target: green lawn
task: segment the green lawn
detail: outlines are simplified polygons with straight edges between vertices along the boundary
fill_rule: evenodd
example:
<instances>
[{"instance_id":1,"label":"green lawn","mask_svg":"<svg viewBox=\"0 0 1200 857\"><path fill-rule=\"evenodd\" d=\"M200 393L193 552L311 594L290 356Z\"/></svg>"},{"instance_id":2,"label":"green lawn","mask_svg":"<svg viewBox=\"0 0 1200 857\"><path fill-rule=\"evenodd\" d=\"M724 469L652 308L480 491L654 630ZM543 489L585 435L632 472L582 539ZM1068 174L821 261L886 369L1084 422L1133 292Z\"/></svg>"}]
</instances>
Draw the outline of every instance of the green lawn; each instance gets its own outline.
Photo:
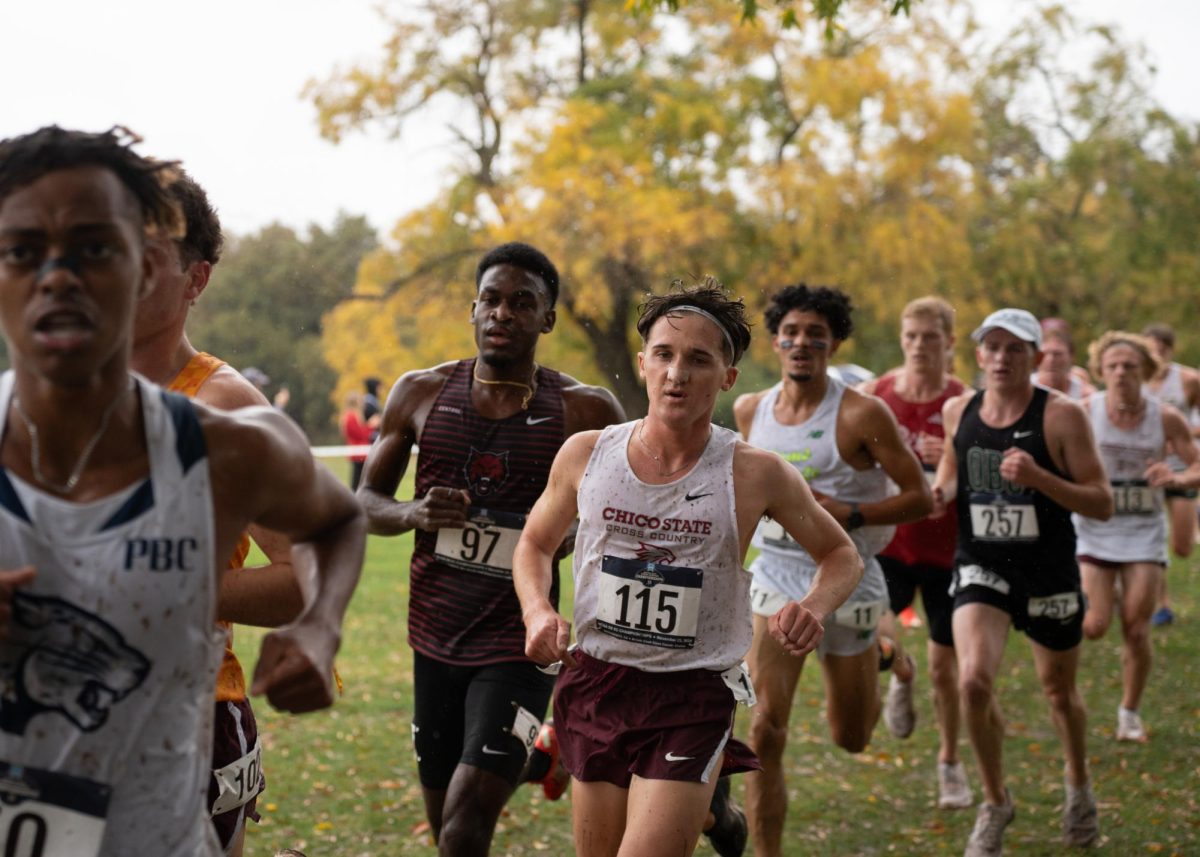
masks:
<instances>
[{"instance_id":1,"label":"green lawn","mask_svg":"<svg viewBox=\"0 0 1200 857\"><path fill-rule=\"evenodd\" d=\"M300 848L310 857L432 854L410 743L411 656L405 642L409 537L370 540L362 581L348 615L339 666L346 692L331 711L300 717L282 715L258 705L268 789L259 804L264 823L249 829L246 854L269 857L280 847ZM1102 854L1200 854L1200 638L1200 564L1176 562L1169 572L1178 620L1172 628L1154 630L1155 669L1142 709L1153 739L1146 745L1115 744L1113 734L1119 691L1119 634L1115 627L1103 642L1085 645L1080 685L1090 713L1089 747L1103 831ZM854 757L831 746L823 716L819 669L810 662L797 693L787 757L791 802L785 837L788 855L961 854L973 819L973 810L946 812L935 808L934 756L936 740L929 694L920 693L918 729L907 742L892 739L881 722L867 751ZM1004 753L1018 814L1005 839L1010 853L1025 855L1062 854L1057 834L1063 794L1061 753L1022 636L1011 637L999 690L1010 730ZM523 787L513 799L497 831L493 855L572 854L568 800L546 803L539 788ZM252 669L259 632L238 628L238 647L248 672ZM924 674L924 629L904 632ZM978 782L964 737L963 751L978 797ZM712 854L704 840L697 854ZM750 714L739 714L743 730Z\"/></svg>"}]
</instances>

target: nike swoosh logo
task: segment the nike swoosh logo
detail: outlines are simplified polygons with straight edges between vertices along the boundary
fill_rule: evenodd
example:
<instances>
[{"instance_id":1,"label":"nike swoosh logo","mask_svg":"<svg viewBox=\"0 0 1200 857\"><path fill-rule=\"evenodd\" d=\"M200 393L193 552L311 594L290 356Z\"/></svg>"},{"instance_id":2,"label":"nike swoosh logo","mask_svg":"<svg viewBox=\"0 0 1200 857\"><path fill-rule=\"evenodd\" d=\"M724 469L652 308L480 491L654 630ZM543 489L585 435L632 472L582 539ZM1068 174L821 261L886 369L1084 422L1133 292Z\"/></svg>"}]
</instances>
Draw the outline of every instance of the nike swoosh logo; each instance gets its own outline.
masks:
<instances>
[{"instance_id":1,"label":"nike swoosh logo","mask_svg":"<svg viewBox=\"0 0 1200 857\"><path fill-rule=\"evenodd\" d=\"M486 755L508 755L508 751L497 751L490 748L485 744L482 748L482 752Z\"/></svg>"},{"instance_id":2,"label":"nike swoosh logo","mask_svg":"<svg viewBox=\"0 0 1200 857\"><path fill-rule=\"evenodd\" d=\"M526 420L527 425L536 425L543 422L553 419L553 416L549 416L545 417L535 418L529 415Z\"/></svg>"},{"instance_id":3,"label":"nike swoosh logo","mask_svg":"<svg viewBox=\"0 0 1200 857\"><path fill-rule=\"evenodd\" d=\"M713 492L707 492L709 493L691 494L685 494L685 501L691 502L699 499L704 497L711 496Z\"/></svg>"},{"instance_id":4,"label":"nike swoosh logo","mask_svg":"<svg viewBox=\"0 0 1200 857\"><path fill-rule=\"evenodd\" d=\"M1019 431L1013 433L1013 439L1020 439L1032 436L1035 432L1031 430L1029 431Z\"/></svg>"},{"instance_id":5,"label":"nike swoosh logo","mask_svg":"<svg viewBox=\"0 0 1200 857\"><path fill-rule=\"evenodd\" d=\"M669 762L673 762L685 760L691 760L695 757L681 756L677 756L670 752L665 753L665 759Z\"/></svg>"}]
</instances>

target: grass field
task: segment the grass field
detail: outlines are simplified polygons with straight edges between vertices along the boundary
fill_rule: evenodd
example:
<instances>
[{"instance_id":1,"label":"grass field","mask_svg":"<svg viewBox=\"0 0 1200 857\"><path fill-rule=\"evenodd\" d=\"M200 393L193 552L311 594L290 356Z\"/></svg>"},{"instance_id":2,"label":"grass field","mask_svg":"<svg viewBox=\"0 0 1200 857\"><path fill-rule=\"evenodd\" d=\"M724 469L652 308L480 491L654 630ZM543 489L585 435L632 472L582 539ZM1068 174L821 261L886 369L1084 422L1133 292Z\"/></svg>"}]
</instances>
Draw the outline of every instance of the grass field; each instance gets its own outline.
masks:
<instances>
[{"instance_id":1,"label":"grass field","mask_svg":"<svg viewBox=\"0 0 1200 857\"><path fill-rule=\"evenodd\" d=\"M407 576L411 539L407 537L370 540L362 581L348 615L339 666L346 692L331 711L300 717L281 715L258 704L268 788L258 804L264 821L248 831L247 856L270 857L280 847L300 848L310 857L434 854L424 817L410 741L411 657L406 644ZM1113 737L1119 693L1119 633L1115 626L1102 643L1084 643L1080 686L1090 714L1088 747L1101 817L1101 854L1200 855L1200 577L1200 562L1176 562L1169 571L1177 624L1153 631L1155 666L1142 708L1152 739L1147 745L1116 744ZM905 742L895 740L880 723L868 751L852 756L831 746L825 726L819 668L810 662L797 693L786 760L791 801L784 843L788 855L903 855L960 854L973 821L973 810L937 811L934 766L936 736L927 682L920 685L917 732ZM1034 674L1027 642L1012 635L998 689L1009 727L1004 756L1018 815L1006 836L1007 852L1020 856L1069 853L1059 842L1063 758ZM523 787L508 805L491 852L496 855L572 854L568 800L546 803L539 788ZM238 648L248 673L252 668L260 632L238 628ZM924 629L903 632L920 663L919 682L924 676ZM978 781L965 737L961 748L978 798ZM742 731L753 712L738 713ZM696 854L712 854L704 840Z\"/></svg>"}]
</instances>

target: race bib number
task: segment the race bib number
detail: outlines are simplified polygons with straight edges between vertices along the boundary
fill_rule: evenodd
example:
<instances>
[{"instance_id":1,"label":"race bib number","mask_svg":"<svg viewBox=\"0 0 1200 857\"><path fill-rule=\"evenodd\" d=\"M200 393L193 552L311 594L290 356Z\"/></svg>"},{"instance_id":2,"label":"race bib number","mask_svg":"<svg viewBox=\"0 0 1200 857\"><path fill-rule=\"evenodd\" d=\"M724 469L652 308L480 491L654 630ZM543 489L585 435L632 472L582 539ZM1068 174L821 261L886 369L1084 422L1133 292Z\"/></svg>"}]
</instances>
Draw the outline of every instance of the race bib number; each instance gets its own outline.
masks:
<instances>
[{"instance_id":1,"label":"race bib number","mask_svg":"<svg viewBox=\"0 0 1200 857\"><path fill-rule=\"evenodd\" d=\"M0 848L3 854L21 857L94 857L100 852L105 826L105 820L112 787L88 779L0 762Z\"/></svg>"},{"instance_id":2,"label":"race bib number","mask_svg":"<svg viewBox=\"0 0 1200 857\"><path fill-rule=\"evenodd\" d=\"M842 605L828 618L831 624L860 631L873 630L877 627L886 603L882 601L873 602L855 602Z\"/></svg>"},{"instance_id":3,"label":"race bib number","mask_svg":"<svg viewBox=\"0 0 1200 857\"><path fill-rule=\"evenodd\" d=\"M764 545L778 549L797 551L803 550L798 543L789 536L779 522L770 518L766 518L759 524L759 533Z\"/></svg>"},{"instance_id":4,"label":"race bib number","mask_svg":"<svg viewBox=\"0 0 1200 857\"><path fill-rule=\"evenodd\" d=\"M261 793L265 785L261 762L261 741L257 740L255 746L244 756L224 767L213 771L219 789L218 796L213 805L212 812L213 816L235 809L244 805Z\"/></svg>"},{"instance_id":5,"label":"race bib number","mask_svg":"<svg viewBox=\"0 0 1200 857\"><path fill-rule=\"evenodd\" d=\"M1077 614L1080 609L1080 601L1078 592L1068 592L1049 596L1030 598L1027 605L1027 613L1030 618L1041 618L1065 620Z\"/></svg>"},{"instance_id":6,"label":"race bib number","mask_svg":"<svg viewBox=\"0 0 1200 857\"><path fill-rule=\"evenodd\" d=\"M459 528L443 528L438 531L435 554L437 560L454 568L499 578L511 578L513 555L525 521L524 515L469 506L466 526Z\"/></svg>"},{"instance_id":7,"label":"race bib number","mask_svg":"<svg viewBox=\"0 0 1200 857\"><path fill-rule=\"evenodd\" d=\"M765 617L771 617L786 605L789 600L787 596L764 587L752 581L750 589L750 593L752 612Z\"/></svg>"},{"instance_id":8,"label":"race bib number","mask_svg":"<svg viewBox=\"0 0 1200 857\"><path fill-rule=\"evenodd\" d=\"M604 556L601 570L597 626L600 631L623 640L664 648L688 649L694 647L702 589L703 572L698 569L673 566L633 559Z\"/></svg>"},{"instance_id":9,"label":"race bib number","mask_svg":"<svg viewBox=\"0 0 1200 857\"><path fill-rule=\"evenodd\" d=\"M1111 483L1114 497L1115 513L1119 515L1154 515L1157 511L1155 500L1155 491L1145 480L1132 480L1130 481L1115 481Z\"/></svg>"},{"instance_id":10,"label":"race bib number","mask_svg":"<svg viewBox=\"0 0 1200 857\"><path fill-rule=\"evenodd\" d=\"M1010 593L1010 584L1001 577L993 572L976 565L963 565L958 567L955 579L956 584L955 593L969 586L980 586L988 588L1005 595Z\"/></svg>"},{"instance_id":11,"label":"race bib number","mask_svg":"<svg viewBox=\"0 0 1200 857\"><path fill-rule=\"evenodd\" d=\"M1036 510L1032 503L1017 504L1001 501L979 502L972 498L970 512L973 538L980 541L1035 541L1039 536L1039 531Z\"/></svg>"},{"instance_id":12,"label":"race bib number","mask_svg":"<svg viewBox=\"0 0 1200 857\"><path fill-rule=\"evenodd\" d=\"M514 703L516 714L510 732L515 737L523 744L527 756L532 753L541 725L541 721L529 711Z\"/></svg>"},{"instance_id":13,"label":"race bib number","mask_svg":"<svg viewBox=\"0 0 1200 857\"><path fill-rule=\"evenodd\" d=\"M721 673L721 678L733 694L736 702L750 707L756 704L757 699L746 663L744 661L739 664L726 670Z\"/></svg>"}]
</instances>

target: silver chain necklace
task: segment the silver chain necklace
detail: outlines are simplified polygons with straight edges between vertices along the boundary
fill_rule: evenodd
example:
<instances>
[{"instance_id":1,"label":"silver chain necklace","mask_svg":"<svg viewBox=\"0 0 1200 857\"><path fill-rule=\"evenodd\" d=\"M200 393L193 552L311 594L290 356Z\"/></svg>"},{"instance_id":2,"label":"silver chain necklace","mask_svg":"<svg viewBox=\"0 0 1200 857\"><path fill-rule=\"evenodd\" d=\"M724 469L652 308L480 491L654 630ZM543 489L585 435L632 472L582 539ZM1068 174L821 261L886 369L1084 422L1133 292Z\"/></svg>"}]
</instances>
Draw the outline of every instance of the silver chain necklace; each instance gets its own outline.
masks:
<instances>
[{"instance_id":1,"label":"silver chain necklace","mask_svg":"<svg viewBox=\"0 0 1200 857\"><path fill-rule=\"evenodd\" d=\"M637 435L639 441L645 449L647 454L659 465L659 477L669 477L686 469L696 463L703 454L703 449L694 461L689 459L682 466L670 471L662 471L662 466L661 457L652 450L646 442L643 435L644 427L644 419L639 423Z\"/></svg>"},{"instance_id":2,"label":"silver chain necklace","mask_svg":"<svg viewBox=\"0 0 1200 857\"><path fill-rule=\"evenodd\" d=\"M31 446L30 462L34 477L43 486L61 494L70 494L76 486L89 460L105 431L112 415L130 387L126 388L114 398L104 412L98 428L85 447L78 461L65 482L58 483L45 476L41 470L39 436L37 426L23 408L18 397L14 395L13 404L16 411L23 421L30 436Z\"/></svg>"}]
</instances>

